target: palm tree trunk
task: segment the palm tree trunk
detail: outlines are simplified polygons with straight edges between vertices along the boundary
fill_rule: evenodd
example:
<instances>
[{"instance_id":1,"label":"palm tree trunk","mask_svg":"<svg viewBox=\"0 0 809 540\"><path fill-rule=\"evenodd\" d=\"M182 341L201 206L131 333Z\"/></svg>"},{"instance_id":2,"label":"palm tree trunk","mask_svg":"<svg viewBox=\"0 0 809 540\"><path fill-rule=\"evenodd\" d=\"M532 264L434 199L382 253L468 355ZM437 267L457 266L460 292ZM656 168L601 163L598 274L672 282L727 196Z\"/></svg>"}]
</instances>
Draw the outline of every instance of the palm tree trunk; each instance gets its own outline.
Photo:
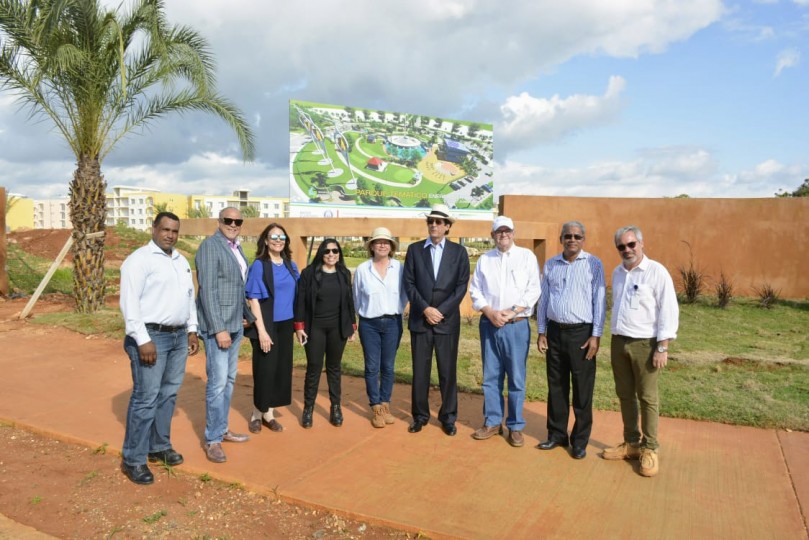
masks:
<instances>
[{"instance_id":1,"label":"palm tree trunk","mask_svg":"<svg viewBox=\"0 0 809 540\"><path fill-rule=\"evenodd\" d=\"M101 173L100 163L96 156L81 155L77 162L77 168L69 188L70 200L69 204L75 242L73 247L74 269L73 276L76 311L80 313L94 313L103 306L105 294L104 255L104 237L88 239L84 236L88 234L105 230L106 206L106 184Z\"/></svg>"}]
</instances>

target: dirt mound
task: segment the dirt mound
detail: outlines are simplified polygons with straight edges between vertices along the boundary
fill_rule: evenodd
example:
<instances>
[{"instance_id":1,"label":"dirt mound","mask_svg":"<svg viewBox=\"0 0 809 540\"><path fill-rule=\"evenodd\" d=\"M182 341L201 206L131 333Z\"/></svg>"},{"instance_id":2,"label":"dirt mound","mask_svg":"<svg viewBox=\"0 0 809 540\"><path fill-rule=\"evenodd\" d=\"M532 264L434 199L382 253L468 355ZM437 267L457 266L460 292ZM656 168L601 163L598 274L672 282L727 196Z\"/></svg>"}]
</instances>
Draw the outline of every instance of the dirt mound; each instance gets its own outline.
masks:
<instances>
[{"instance_id":1,"label":"dirt mound","mask_svg":"<svg viewBox=\"0 0 809 540\"><path fill-rule=\"evenodd\" d=\"M8 244L14 244L27 253L49 259L55 259L72 233L72 229L33 229L31 230L15 231L8 234L7 238ZM106 245L105 257L106 261L123 261L130 252L117 249L120 245L121 241L114 228L106 228L105 247ZM69 253L65 258L65 263L72 263L72 254Z\"/></svg>"}]
</instances>

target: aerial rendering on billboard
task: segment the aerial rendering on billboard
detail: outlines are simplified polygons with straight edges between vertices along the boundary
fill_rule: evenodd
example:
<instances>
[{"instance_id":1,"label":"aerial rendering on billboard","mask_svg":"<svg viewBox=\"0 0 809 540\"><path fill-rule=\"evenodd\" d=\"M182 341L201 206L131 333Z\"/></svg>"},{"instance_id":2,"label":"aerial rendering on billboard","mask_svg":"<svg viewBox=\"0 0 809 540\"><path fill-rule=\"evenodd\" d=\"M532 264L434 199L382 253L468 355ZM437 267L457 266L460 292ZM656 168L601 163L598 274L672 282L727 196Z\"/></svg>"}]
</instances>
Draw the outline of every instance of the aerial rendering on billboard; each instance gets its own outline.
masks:
<instances>
[{"instance_id":1,"label":"aerial rendering on billboard","mask_svg":"<svg viewBox=\"0 0 809 540\"><path fill-rule=\"evenodd\" d=\"M445 203L461 218L479 219L491 215L494 204L492 163L493 133L491 124L446 119L428 116L291 100L289 109L290 135L290 211L292 216L309 217L349 217L383 215L394 217L406 217L418 214L436 203Z\"/></svg>"}]
</instances>

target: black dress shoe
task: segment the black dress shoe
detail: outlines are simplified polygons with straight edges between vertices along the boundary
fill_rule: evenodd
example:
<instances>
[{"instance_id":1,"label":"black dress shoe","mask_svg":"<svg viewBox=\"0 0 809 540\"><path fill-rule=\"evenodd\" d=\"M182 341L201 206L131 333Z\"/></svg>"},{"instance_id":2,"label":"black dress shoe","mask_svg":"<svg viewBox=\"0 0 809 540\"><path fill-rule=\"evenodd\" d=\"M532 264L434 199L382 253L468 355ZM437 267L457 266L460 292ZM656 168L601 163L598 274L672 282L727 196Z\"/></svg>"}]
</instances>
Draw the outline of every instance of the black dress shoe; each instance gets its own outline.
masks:
<instances>
[{"instance_id":1,"label":"black dress shoe","mask_svg":"<svg viewBox=\"0 0 809 540\"><path fill-rule=\"evenodd\" d=\"M408 432L411 433L417 433L421 431L423 427L428 422L424 422L419 420L415 420L408 428Z\"/></svg>"},{"instance_id":2,"label":"black dress shoe","mask_svg":"<svg viewBox=\"0 0 809 540\"><path fill-rule=\"evenodd\" d=\"M568 447L569 443L565 441L558 441L549 439L538 444L536 448L543 450L549 450L553 449L557 447L564 447L564 448Z\"/></svg>"},{"instance_id":3,"label":"black dress shoe","mask_svg":"<svg viewBox=\"0 0 809 540\"><path fill-rule=\"evenodd\" d=\"M336 404L331 406L330 415L330 423L336 427L340 427L343 423L343 417L340 404Z\"/></svg>"},{"instance_id":4,"label":"black dress shoe","mask_svg":"<svg viewBox=\"0 0 809 540\"><path fill-rule=\"evenodd\" d=\"M121 469L126 476L134 483L142 485L148 485L154 483L154 477L147 465L145 464L130 466L122 462L121 465Z\"/></svg>"},{"instance_id":5,"label":"black dress shoe","mask_svg":"<svg viewBox=\"0 0 809 540\"><path fill-rule=\"evenodd\" d=\"M302 415L301 424L302 422L302 427L307 428L311 428L313 424L313 406L305 406Z\"/></svg>"},{"instance_id":6,"label":"black dress shoe","mask_svg":"<svg viewBox=\"0 0 809 540\"><path fill-rule=\"evenodd\" d=\"M586 456L586 447L579 447L573 446L571 454L574 459L584 459Z\"/></svg>"},{"instance_id":7,"label":"black dress shoe","mask_svg":"<svg viewBox=\"0 0 809 540\"><path fill-rule=\"evenodd\" d=\"M445 434L449 436L455 436L457 432L457 431L456 427L454 423L450 424L442 424L442 429Z\"/></svg>"},{"instance_id":8,"label":"black dress shoe","mask_svg":"<svg viewBox=\"0 0 809 540\"><path fill-rule=\"evenodd\" d=\"M182 464L184 460L182 455L170 448L166 450L157 452L150 452L148 455L149 462L162 462L170 466L174 466Z\"/></svg>"}]
</instances>

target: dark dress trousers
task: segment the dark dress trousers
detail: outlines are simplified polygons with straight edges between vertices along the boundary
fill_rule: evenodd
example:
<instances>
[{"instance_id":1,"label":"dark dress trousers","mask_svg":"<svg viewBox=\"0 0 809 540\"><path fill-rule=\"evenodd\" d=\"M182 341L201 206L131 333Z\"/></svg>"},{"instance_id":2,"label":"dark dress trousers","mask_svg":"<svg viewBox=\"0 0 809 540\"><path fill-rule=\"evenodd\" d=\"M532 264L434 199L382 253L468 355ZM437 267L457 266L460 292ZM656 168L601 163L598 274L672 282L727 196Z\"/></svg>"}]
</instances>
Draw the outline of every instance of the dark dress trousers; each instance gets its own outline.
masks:
<instances>
[{"instance_id":1,"label":"dark dress trousers","mask_svg":"<svg viewBox=\"0 0 809 540\"><path fill-rule=\"evenodd\" d=\"M469 280L469 260L466 250L459 244L446 240L437 276L435 278L430 247L424 247L424 241L415 242L408 247L405 259L403 277L410 308L408 327L411 333L411 342L413 369L412 398L412 413L414 420L426 423L430 416L428 399L433 350L435 352L442 402L437 418L443 424L454 424L457 417L457 358L461 319L459 307L467 291ZM430 325L422 314L427 307L435 307L445 317L438 325Z\"/></svg>"}]
</instances>

